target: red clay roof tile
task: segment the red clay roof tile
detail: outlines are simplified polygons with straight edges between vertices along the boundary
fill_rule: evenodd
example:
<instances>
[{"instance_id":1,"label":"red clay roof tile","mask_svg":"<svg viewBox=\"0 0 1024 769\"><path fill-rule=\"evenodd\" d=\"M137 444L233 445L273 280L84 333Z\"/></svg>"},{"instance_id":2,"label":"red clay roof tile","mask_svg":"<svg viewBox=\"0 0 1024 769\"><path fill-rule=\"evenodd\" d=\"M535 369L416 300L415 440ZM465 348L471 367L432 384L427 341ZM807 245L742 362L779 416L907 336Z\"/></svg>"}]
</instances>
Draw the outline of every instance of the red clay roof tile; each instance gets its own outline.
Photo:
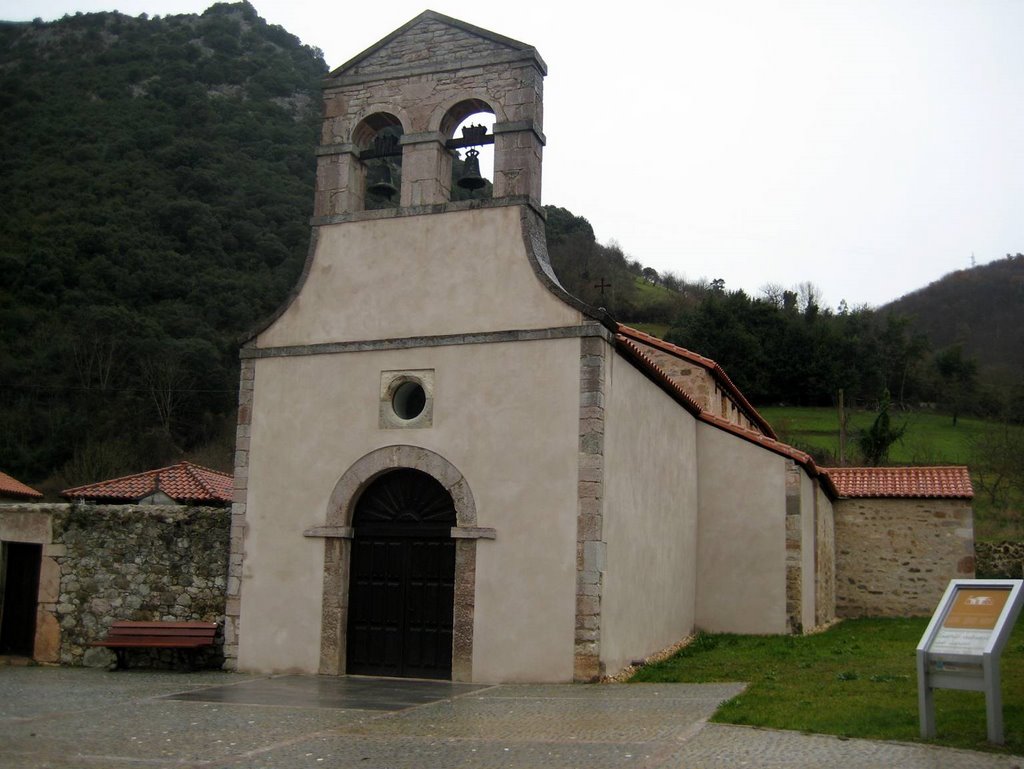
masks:
<instances>
[{"instance_id":1,"label":"red clay roof tile","mask_svg":"<svg viewBox=\"0 0 1024 769\"><path fill-rule=\"evenodd\" d=\"M861 467L823 468L834 484L840 496L850 498L890 497L895 498L952 498L971 499L974 493L968 469L964 466L946 466L942 467Z\"/></svg>"},{"instance_id":2,"label":"red clay roof tile","mask_svg":"<svg viewBox=\"0 0 1024 769\"><path fill-rule=\"evenodd\" d=\"M68 489L62 492L62 496L71 499L84 499L108 502L135 502L159 490L177 502L184 503L206 502L230 503L233 493L233 476L184 461L172 466Z\"/></svg>"},{"instance_id":3,"label":"red clay roof tile","mask_svg":"<svg viewBox=\"0 0 1024 769\"><path fill-rule=\"evenodd\" d=\"M4 496L27 499L41 499L44 495L36 490L15 479L4 472L0 471L0 496Z\"/></svg>"}]
</instances>

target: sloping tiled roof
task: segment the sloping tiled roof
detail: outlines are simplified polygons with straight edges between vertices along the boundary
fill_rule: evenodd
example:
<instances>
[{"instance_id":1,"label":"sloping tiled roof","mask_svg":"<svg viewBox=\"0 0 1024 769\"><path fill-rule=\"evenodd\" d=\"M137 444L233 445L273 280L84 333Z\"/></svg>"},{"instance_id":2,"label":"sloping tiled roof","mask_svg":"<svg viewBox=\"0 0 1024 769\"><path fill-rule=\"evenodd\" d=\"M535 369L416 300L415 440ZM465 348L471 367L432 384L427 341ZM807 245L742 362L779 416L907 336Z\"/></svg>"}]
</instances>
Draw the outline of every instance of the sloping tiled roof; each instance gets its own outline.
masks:
<instances>
[{"instance_id":1,"label":"sloping tiled roof","mask_svg":"<svg viewBox=\"0 0 1024 769\"><path fill-rule=\"evenodd\" d=\"M830 477L840 496L850 498L952 498L971 499L974 494L968 468L964 466L947 466L943 467L862 467L822 468L824 472Z\"/></svg>"},{"instance_id":2,"label":"sloping tiled roof","mask_svg":"<svg viewBox=\"0 0 1024 769\"><path fill-rule=\"evenodd\" d=\"M175 501L181 503L230 503L233 495L233 476L184 461L171 466L137 474L68 489L62 492L62 496L71 499L82 499L107 502L135 502L159 490Z\"/></svg>"},{"instance_id":3,"label":"sloping tiled roof","mask_svg":"<svg viewBox=\"0 0 1024 769\"><path fill-rule=\"evenodd\" d=\"M41 499L44 495L1 471L0 472L0 496L14 497L28 499Z\"/></svg>"},{"instance_id":4,"label":"sloping tiled roof","mask_svg":"<svg viewBox=\"0 0 1024 769\"><path fill-rule=\"evenodd\" d=\"M794 461L804 467L811 477L819 477L827 491L833 496L837 496L836 490L829 477L821 472L810 455L779 441L775 438L756 431L742 427L706 411L645 352L643 346L624 334L616 334L616 349L645 373L657 384L699 420Z\"/></svg>"},{"instance_id":5,"label":"sloping tiled roof","mask_svg":"<svg viewBox=\"0 0 1024 769\"><path fill-rule=\"evenodd\" d=\"M974 493L967 466L932 467L840 468L819 468L810 455L778 440L767 423L757 413L714 361L619 323L615 337L616 349L699 420L796 462L812 477L817 477L830 497L948 498L971 499ZM707 411L693 398L647 353L645 347L660 349L713 371L716 378L759 423L763 423L769 432L765 434L741 426Z\"/></svg>"},{"instance_id":6,"label":"sloping tiled roof","mask_svg":"<svg viewBox=\"0 0 1024 769\"><path fill-rule=\"evenodd\" d=\"M634 328L618 324L617 333L630 339L663 351L709 370L721 388L729 394L743 413L767 435L772 438L778 438L770 424L756 410L717 362L691 351Z\"/></svg>"},{"instance_id":7,"label":"sloping tiled roof","mask_svg":"<svg viewBox=\"0 0 1024 769\"><path fill-rule=\"evenodd\" d=\"M701 414L703 410L701 406L651 358L646 354L641 346L625 335L619 334L615 336L617 349L630 359L649 375L653 380L673 397L691 413L696 416Z\"/></svg>"}]
</instances>

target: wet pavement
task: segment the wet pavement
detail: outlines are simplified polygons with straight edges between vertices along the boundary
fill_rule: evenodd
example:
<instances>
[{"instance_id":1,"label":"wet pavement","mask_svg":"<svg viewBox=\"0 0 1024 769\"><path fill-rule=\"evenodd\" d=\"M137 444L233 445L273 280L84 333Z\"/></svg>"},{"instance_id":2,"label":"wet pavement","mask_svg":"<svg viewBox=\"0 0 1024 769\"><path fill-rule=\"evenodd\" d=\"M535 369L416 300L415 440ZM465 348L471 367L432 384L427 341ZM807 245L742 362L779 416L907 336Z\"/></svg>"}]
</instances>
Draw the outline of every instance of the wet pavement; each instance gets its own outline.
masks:
<instances>
[{"instance_id":1,"label":"wet pavement","mask_svg":"<svg viewBox=\"0 0 1024 769\"><path fill-rule=\"evenodd\" d=\"M80 668L0 667L0 769L122 769L185 768L304 769L308 767L357 767L361 769L449 768L664 769L800 768L1024 769L1023 758L900 743L857 740L705 723L718 704L742 691L743 684L521 685L476 685L410 680L295 676L260 677L211 671L186 673L135 670L119 673Z\"/></svg>"}]
</instances>

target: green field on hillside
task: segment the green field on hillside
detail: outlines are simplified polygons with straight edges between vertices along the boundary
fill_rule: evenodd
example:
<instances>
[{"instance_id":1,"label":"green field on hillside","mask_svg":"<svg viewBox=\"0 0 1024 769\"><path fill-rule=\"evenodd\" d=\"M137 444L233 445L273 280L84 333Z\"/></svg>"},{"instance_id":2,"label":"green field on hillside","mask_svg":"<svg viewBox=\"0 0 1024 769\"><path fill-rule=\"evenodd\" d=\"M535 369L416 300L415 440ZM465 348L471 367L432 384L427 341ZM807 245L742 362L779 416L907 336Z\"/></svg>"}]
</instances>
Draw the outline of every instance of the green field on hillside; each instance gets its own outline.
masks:
<instances>
[{"instance_id":1,"label":"green field on hillside","mask_svg":"<svg viewBox=\"0 0 1024 769\"><path fill-rule=\"evenodd\" d=\"M980 437L994 429L1001 429L998 424L975 418L960 417L955 427L949 415L926 412L890 412L894 425L906 425L905 436L892 447L888 461L894 464L970 464L975 447ZM781 440L819 455L823 452L837 458L839 453L839 423L837 410L829 408L766 407L757 409L773 425ZM859 430L867 429L875 419L876 413L871 411L848 411L848 440L847 457L856 460L856 438Z\"/></svg>"},{"instance_id":2,"label":"green field on hillside","mask_svg":"<svg viewBox=\"0 0 1024 769\"><path fill-rule=\"evenodd\" d=\"M966 465L971 469L976 495L974 501L976 537L981 540L1018 539L1024 537L1024 496L1019 488L1008 493L1008 501L1001 503L986 492L980 473L992 460L991 437L1007 429L1019 436L1024 428L962 416L954 427L950 415L919 411L915 412L893 412L893 425L906 425L905 435L891 448L888 463L920 466L958 464ZM826 466L839 464L838 410L827 408L763 407L758 410L771 424L782 441L813 454L819 463ZM875 418L875 412L849 411L848 415L846 464L860 464L857 442L858 432L869 427Z\"/></svg>"},{"instance_id":3,"label":"green field on hillside","mask_svg":"<svg viewBox=\"0 0 1024 769\"><path fill-rule=\"evenodd\" d=\"M631 323L627 322L625 324L643 332L662 339L670 327L668 324L649 323Z\"/></svg>"}]
</instances>

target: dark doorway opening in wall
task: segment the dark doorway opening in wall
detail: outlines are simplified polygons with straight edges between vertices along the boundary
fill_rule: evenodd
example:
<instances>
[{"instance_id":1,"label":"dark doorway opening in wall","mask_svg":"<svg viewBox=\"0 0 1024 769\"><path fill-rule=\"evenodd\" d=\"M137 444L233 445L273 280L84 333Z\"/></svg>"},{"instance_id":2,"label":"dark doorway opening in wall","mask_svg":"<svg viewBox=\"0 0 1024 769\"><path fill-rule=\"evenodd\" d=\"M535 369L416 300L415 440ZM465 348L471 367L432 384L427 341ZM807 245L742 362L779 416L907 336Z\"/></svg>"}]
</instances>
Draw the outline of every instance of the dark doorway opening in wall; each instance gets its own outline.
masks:
<instances>
[{"instance_id":1,"label":"dark doorway opening in wall","mask_svg":"<svg viewBox=\"0 0 1024 769\"><path fill-rule=\"evenodd\" d=\"M42 545L29 543L4 542L1 546L0 568L2 572L2 603L0 607L0 654L25 656L32 657L34 650Z\"/></svg>"},{"instance_id":2,"label":"dark doorway opening in wall","mask_svg":"<svg viewBox=\"0 0 1024 769\"><path fill-rule=\"evenodd\" d=\"M353 519L354 535L351 553L347 639L347 673L355 674L447 679L451 678L454 605L455 544L450 529L457 524L452 496L432 477L414 469L400 469L382 475L367 488L357 502Z\"/></svg>"}]
</instances>

